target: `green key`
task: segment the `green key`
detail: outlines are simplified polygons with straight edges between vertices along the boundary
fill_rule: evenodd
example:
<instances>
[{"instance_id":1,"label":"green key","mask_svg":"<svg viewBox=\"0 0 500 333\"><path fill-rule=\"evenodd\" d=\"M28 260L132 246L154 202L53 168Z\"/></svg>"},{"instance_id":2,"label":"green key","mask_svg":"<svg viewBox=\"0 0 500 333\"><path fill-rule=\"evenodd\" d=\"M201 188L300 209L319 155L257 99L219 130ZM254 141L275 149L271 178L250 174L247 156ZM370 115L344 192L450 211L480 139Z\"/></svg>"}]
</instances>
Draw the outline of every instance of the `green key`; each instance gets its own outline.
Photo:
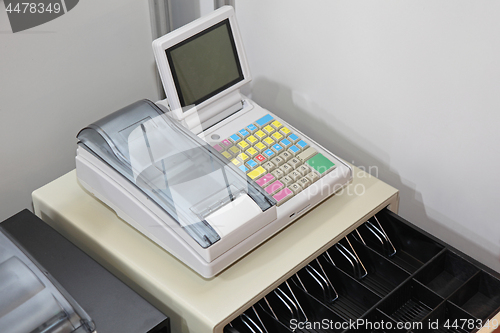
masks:
<instances>
[{"instance_id":1,"label":"green key","mask_svg":"<svg viewBox=\"0 0 500 333\"><path fill-rule=\"evenodd\" d=\"M322 154L321 153L317 153L317 154L305 162L308 165L316 171L321 177L332 170L336 167L334 163L332 162Z\"/></svg>"}]
</instances>

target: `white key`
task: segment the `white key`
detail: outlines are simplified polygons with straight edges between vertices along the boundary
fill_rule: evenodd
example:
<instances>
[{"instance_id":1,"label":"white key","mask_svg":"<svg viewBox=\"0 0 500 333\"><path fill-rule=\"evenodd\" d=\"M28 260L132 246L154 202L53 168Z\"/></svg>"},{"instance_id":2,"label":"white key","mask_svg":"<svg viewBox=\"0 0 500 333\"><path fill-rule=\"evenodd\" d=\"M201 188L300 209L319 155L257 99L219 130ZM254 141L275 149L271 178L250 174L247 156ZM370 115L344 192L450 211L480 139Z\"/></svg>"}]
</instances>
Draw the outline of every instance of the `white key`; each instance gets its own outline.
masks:
<instances>
[{"instance_id":1,"label":"white key","mask_svg":"<svg viewBox=\"0 0 500 333\"><path fill-rule=\"evenodd\" d=\"M306 175L306 176L312 183L316 182L319 178L318 174L315 172L311 172Z\"/></svg>"},{"instance_id":2,"label":"white key","mask_svg":"<svg viewBox=\"0 0 500 333\"><path fill-rule=\"evenodd\" d=\"M306 177L302 177L304 178L300 178L297 183L298 184L304 189L308 187L310 184L311 186L311 181Z\"/></svg>"},{"instance_id":3,"label":"white key","mask_svg":"<svg viewBox=\"0 0 500 333\"><path fill-rule=\"evenodd\" d=\"M296 183L289 185L288 188L293 191L295 195L302 191L302 187Z\"/></svg>"},{"instance_id":4,"label":"white key","mask_svg":"<svg viewBox=\"0 0 500 333\"><path fill-rule=\"evenodd\" d=\"M290 185L294 183L294 181L291 177L287 176L285 176L279 180L288 187Z\"/></svg>"},{"instance_id":5,"label":"white key","mask_svg":"<svg viewBox=\"0 0 500 333\"><path fill-rule=\"evenodd\" d=\"M317 151L313 148L311 147L307 147L307 149L296 155L296 157L303 162L309 159L315 155L316 155Z\"/></svg>"},{"instance_id":6,"label":"white key","mask_svg":"<svg viewBox=\"0 0 500 333\"><path fill-rule=\"evenodd\" d=\"M288 164L294 169L298 168L302 163L300 160L294 157L293 159L292 157L292 159L288 161Z\"/></svg>"},{"instance_id":7,"label":"white key","mask_svg":"<svg viewBox=\"0 0 500 333\"><path fill-rule=\"evenodd\" d=\"M304 165L300 165L296 170L300 172L303 176L305 176L310 172L310 168L307 166L303 164Z\"/></svg>"},{"instance_id":8,"label":"white key","mask_svg":"<svg viewBox=\"0 0 500 333\"><path fill-rule=\"evenodd\" d=\"M292 178L294 181L298 181L299 179L303 177L297 170L294 170L287 175Z\"/></svg>"},{"instance_id":9,"label":"white key","mask_svg":"<svg viewBox=\"0 0 500 333\"><path fill-rule=\"evenodd\" d=\"M280 166L282 166L285 162L282 158L278 156L279 157L272 158L271 161L272 162L279 167Z\"/></svg>"},{"instance_id":10,"label":"white key","mask_svg":"<svg viewBox=\"0 0 500 333\"><path fill-rule=\"evenodd\" d=\"M275 171L276 166L275 164L269 161L264 163L263 162L262 167L263 167L269 172L267 173L271 173L274 169Z\"/></svg>"},{"instance_id":11,"label":"white key","mask_svg":"<svg viewBox=\"0 0 500 333\"><path fill-rule=\"evenodd\" d=\"M292 154L291 154L288 152L284 152L280 154L279 157L281 157L286 163L289 160L293 157Z\"/></svg>"},{"instance_id":12,"label":"white key","mask_svg":"<svg viewBox=\"0 0 500 333\"><path fill-rule=\"evenodd\" d=\"M270 173L277 179L279 179L285 176L285 174L282 170L278 169L276 169Z\"/></svg>"},{"instance_id":13,"label":"white key","mask_svg":"<svg viewBox=\"0 0 500 333\"><path fill-rule=\"evenodd\" d=\"M287 174L294 170L293 169L289 164L286 163L284 164L279 168L286 174Z\"/></svg>"}]
</instances>

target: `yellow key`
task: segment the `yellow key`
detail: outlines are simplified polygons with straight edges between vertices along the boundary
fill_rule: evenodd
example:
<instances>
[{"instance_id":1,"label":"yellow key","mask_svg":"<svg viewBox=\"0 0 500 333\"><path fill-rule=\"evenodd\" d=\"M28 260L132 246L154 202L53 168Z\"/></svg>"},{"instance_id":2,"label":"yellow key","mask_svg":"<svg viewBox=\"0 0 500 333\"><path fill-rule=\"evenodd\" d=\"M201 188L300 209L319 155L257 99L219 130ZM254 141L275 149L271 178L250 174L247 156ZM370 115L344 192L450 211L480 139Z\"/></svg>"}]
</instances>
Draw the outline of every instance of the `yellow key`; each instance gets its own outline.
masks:
<instances>
[{"instance_id":1,"label":"yellow key","mask_svg":"<svg viewBox=\"0 0 500 333\"><path fill-rule=\"evenodd\" d=\"M277 130L283 126L279 121L276 120L272 122L271 125L273 127Z\"/></svg>"},{"instance_id":2,"label":"yellow key","mask_svg":"<svg viewBox=\"0 0 500 333\"><path fill-rule=\"evenodd\" d=\"M233 156L232 155L226 151L224 151L221 153L225 158L229 159Z\"/></svg>"},{"instance_id":3,"label":"yellow key","mask_svg":"<svg viewBox=\"0 0 500 333\"><path fill-rule=\"evenodd\" d=\"M240 151L240 149L236 146L232 146L234 147L231 147L228 151L234 155L237 155Z\"/></svg>"},{"instance_id":4,"label":"yellow key","mask_svg":"<svg viewBox=\"0 0 500 333\"><path fill-rule=\"evenodd\" d=\"M267 146L261 142L257 143L254 147L256 150L260 152L267 149Z\"/></svg>"},{"instance_id":5,"label":"yellow key","mask_svg":"<svg viewBox=\"0 0 500 333\"><path fill-rule=\"evenodd\" d=\"M270 137L268 137L263 140L264 144L268 146L269 147L270 147L276 142Z\"/></svg>"},{"instance_id":6,"label":"yellow key","mask_svg":"<svg viewBox=\"0 0 500 333\"><path fill-rule=\"evenodd\" d=\"M255 136L260 140L261 140L266 137L266 134L261 130L260 130L256 132L255 131L254 136Z\"/></svg>"},{"instance_id":7,"label":"yellow key","mask_svg":"<svg viewBox=\"0 0 500 333\"><path fill-rule=\"evenodd\" d=\"M275 133L275 129L269 125L265 126L263 129L264 133L268 134L266 135L271 135L274 131Z\"/></svg>"},{"instance_id":8,"label":"yellow key","mask_svg":"<svg viewBox=\"0 0 500 333\"><path fill-rule=\"evenodd\" d=\"M261 166L259 166L259 167L248 173L246 174L253 180L255 180L261 176L265 174L266 174L267 171Z\"/></svg>"},{"instance_id":9,"label":"yellow key","mask_svg":"<svg viewBox=\"0 0 500 333\"><path fill-rule=\"evenodd\" d=\"M282 136L279 132L276 132L272 134L272 136L277 142L281 140L283 138L283 134Z\"/></svg>"},{"instance_id":10,"label":"yellow key","mask_svg":"<svg viewBox=\"0 0 500 333\"><path fill-rule=\"evenodd\" d=\"M246 154L250 155L249 156L253 158L257 153L258 155L258 151L252 147L250 148L246 151Z\"/></svg>"},{"instance_id":11,"label":"yellow key","mask_svg":"<svg viewBox=\"0 0 500 333\"><path fill-rule=\"evenodd\" d=\"M231 162L236 166L240 166L241 164L241 162L236 159L233 159Z\"/></svg>"},{"instance_id":12,"label":"yellow key","mask_svg":"<svg viewBox=\"0 0 500 333\"><path fill-rule=\"evenodd\" d=\"M245 141L241 141L237 144L241 150L244 150L249 147L249 144Z\"/></svg>"},{"instance_id":13,"label":"yellow key","mask_svg":"<svg viewBox=\"0 0 500 333\"><path fill-rule=\"evenodd\" d=\"M244 153L242 153L237 156L237 157L239 160L244 162L249 159L249 156Z\"/></svg>"},{"instance_id":14,"label":"yellow key","mask_svg":"<svg viewBox=\"0 0 500 333\"><path fill-rule=\"evenodd\" d=\"M247 138L246 137L246 141L251 145L255 145L254 144L259 141L255 136L251 135Z\"/></svg>"},{"instance_id":15,"label":"yellow key","mask_svg":"<svg viewBox=\"0 0 500 333\"><path fill-rule=\"evenodd\" d=\"M283 126L280 130L279 129L280 133L284 135L286 138L290 133L291 135L291 131L288 128L284 127Z\"/></svg>"}]
</instances>

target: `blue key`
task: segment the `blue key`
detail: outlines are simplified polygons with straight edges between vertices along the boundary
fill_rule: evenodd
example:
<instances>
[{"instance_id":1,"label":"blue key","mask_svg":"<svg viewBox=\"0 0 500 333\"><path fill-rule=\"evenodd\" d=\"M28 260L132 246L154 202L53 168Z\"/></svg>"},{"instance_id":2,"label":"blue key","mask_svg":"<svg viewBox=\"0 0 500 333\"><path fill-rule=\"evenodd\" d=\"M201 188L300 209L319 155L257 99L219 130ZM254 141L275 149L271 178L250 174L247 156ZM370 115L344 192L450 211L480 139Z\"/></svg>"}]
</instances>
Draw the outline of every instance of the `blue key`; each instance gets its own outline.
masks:
<instances>
[{"instance_id":1,"label":"blue key","mask_svg":"<svg viewBox=\"0 0 500 333\"><path fill-rule=\"evenodd\" d=\"M269 114L261 118L255 122L259 127L262 127L266 125L271 122L271 121L275 119Z\"/></svg>"},{"instance_id":2,"label":"blue key","mask_svg":"<svg viewBox=\"0 0 500 333\"><path fill-rule=\"evenodd\" d=\"M253 169L259 165L254 161L252 160L249 160L246 164L252 169Z\"/></svg>"},{"instance_id":3,"label":"blue key","mask_svg":"<svg viewBox=\"0 0 500 333\"><path fill-rule=\"evenodd\" d=\"M289 150L293 155L296 155L299 151L300 153L300 149L294 145L290 147Z\"/></svg>"},{"instance_id":4,"label":"blue key","mask_svg":"<svg viewBox=\"0 0 500 333\"><path fill-rule=\"evenodd\" d=\"M285 139L284 139L280 141L280 144L284 147L286 148L290 146L291 144L291 142L289 140Z\"/></svg>"},{"instance_id":5,"label":"blue key","mask_svg":"<svg viewBox=\"0 0 500 333\"><path fill-rule=\"evenodd\" d=\"M230 136L229 139L235 144L239 141L241 140L240 136L236 134L234 134Z\"/></svg>"},{"instance_id":6,"label":"blue key","mask_svg":"<svg viewBox=\"0 0 500 333\"><path fill-rule=\"evenodd\" d=\"M268 158L274 155L275 154L272 150L268 149L265 151L264 152L264 153Z\"/></svg>"},{"instance_id":7,"label":"blue key","mask_svg":"<svg viewBox=\"0 0 500 333\"><path fill-rule=\"evenodd\" d=\"M240 136L243 138L245 138L250 135L245 129L243 129L239 131Z\"/></svg>"},{"instance_id":8,"label":"blue key","mask_svg":"<svg viewBox=\"0 0 500 333\"><path fill-rule=\"evenodd\" d=\"M295 144L301 149L305 149L308 145L305 141L301 140Z\"/></svg>"},{"instance_id":9,"label":"blue key","mask_svg":"<svg viewBox=\"0 0 500 333\"><path fill-rule=\"evenodd\" d=\"M250 133L253 133L258 130L256 126L252 124L251 124L247 126L247 130L248 129Z\"/></svg>"},{"instance_id":10,"label":"blue key","mask_svg":"<svg viewBox=\"0 0 500 333\"><path fill-rule=\"evenodd\" d=\"M299 137L298 136L294 134L290 134L288 137L288 139L292 141L294 144L298 139L299 141Z\"/></svg>"},{"instance_id":11,"label":"blue key","mask_svg":"<svg viewBox=\"0 0 500 333\"><path fill-rule=\"evenodd\" d=\"M239 168L240 169L244 172L246 173L249 169L243 165L239 166Z\"/></svg>"},{"instance_id":12,"label":"blue key","mask_svg":"<svg viewBox=\"0 0 500 333\"><path fill-rule=\"evenodd\" d=\"M274 145L273 145L271 149L278 154L283 150L283 148L280 144L276 144Z\"/></svg>"}]
</instances>

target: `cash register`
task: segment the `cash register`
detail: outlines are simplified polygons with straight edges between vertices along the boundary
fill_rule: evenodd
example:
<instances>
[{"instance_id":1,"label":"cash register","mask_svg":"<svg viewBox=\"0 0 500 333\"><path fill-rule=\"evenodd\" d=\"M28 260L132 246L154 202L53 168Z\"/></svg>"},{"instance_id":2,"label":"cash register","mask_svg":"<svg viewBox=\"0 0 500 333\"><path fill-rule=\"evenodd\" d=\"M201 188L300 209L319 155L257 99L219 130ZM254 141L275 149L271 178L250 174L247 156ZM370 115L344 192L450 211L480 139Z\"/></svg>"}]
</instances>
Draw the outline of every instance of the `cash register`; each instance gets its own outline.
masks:
<instances>
[{"instance_id":1,"label":"cash register","mask_svg":"<svg viewBox=\"0 0 500 333\"><path fill-rule=\"evenodd\" d=\"M76 160L78 181L89 192L116 212L119 217L205 278L211 278L308 211L347 185L352 179L351 167L303 133L240 93L240 87L250 82L251 77L233 8L227 6L153 41L153 50L167 98L156 103L144 100L133 103L91 124L80 131Z\"/></svg>"}]
</instances>

